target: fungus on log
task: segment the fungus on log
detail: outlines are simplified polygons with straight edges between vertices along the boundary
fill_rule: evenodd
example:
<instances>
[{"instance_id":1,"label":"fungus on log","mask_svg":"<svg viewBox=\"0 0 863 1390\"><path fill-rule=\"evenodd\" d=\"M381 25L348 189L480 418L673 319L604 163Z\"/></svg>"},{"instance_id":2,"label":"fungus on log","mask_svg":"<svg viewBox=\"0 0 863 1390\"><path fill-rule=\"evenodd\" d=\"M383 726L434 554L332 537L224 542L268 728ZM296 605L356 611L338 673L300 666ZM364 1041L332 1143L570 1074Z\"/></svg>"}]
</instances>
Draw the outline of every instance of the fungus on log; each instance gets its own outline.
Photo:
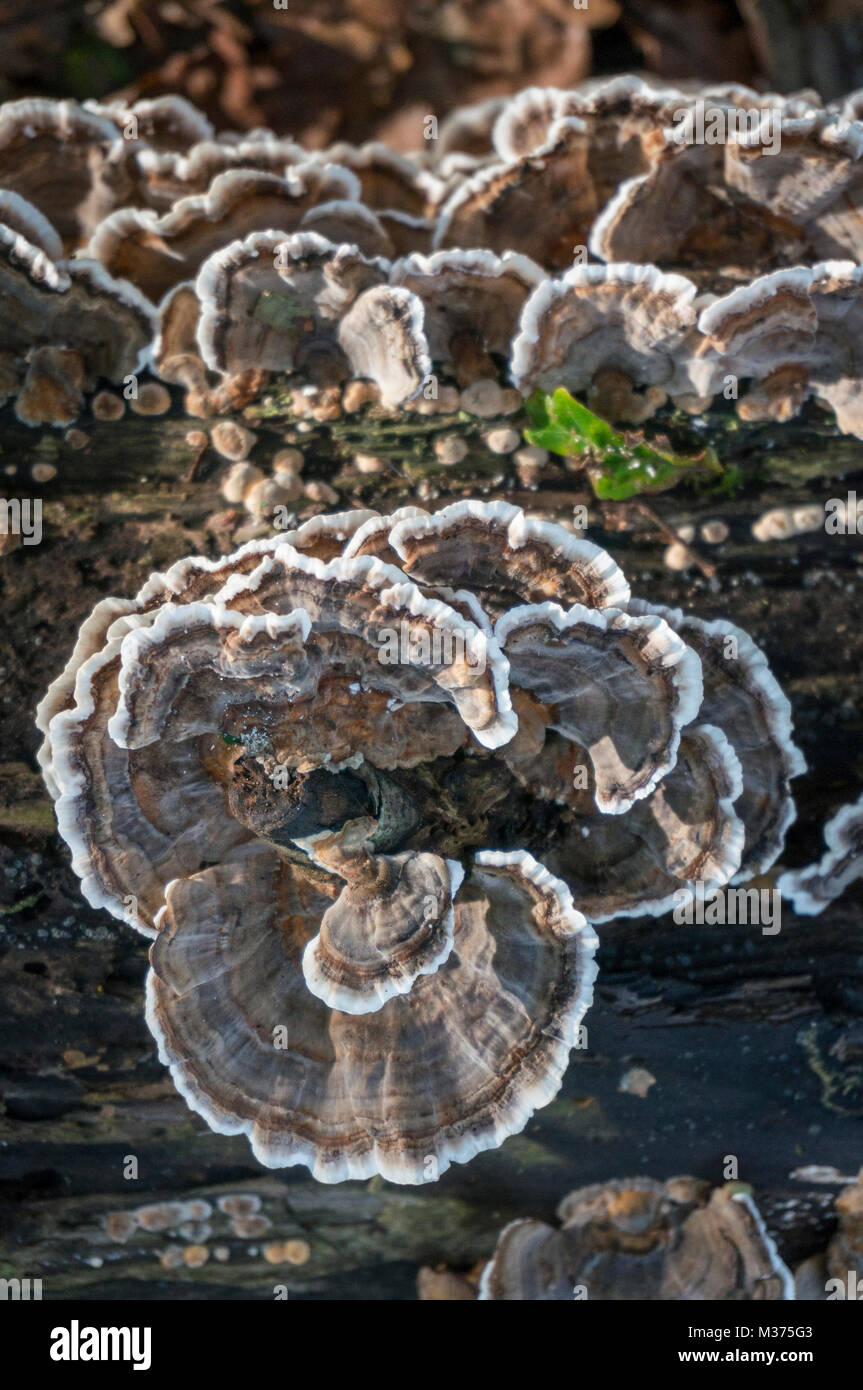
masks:
<instances>
[{"instance_id":1,"label":"fungus on log","mask_svg":"<svg viewBox=\"0 0 863 1390\"><path fill-rule=\"evenodd\" d=\"M379 1173L398 1182L418 1182L501 1142L556 1093L591 993L596 938L587 921L662 911L670 899L725 885L740 870L748 818L753 819L753 856L779 850L788 820L788 780L796 771L788 714L761 657L743 639L743 669L725 672L709 646L710 631L676 613L626 612L630 592L616 564L597 546L503 504L466 501L429 516L415 506L386 517L363 511L316 517L293 533L251 542L219 561L192 557L151 578L132 601L103 600L82 629L74 654L40 706L41 762L85 897L153 937L147 1017L180 1092L217 1132L247 1134L261 1163L306 1163L324 1182ZM495 845L496 808L506 804L509 842ZM734 743L753 757L746 794ZM704 685L699 645L710 665Z\"/></svg>"},{"instance_id":2,"label":"fungus on log","mask_svg":"<svg viewBox=\"0 0 863 1390\"><path fill-rule=\"evenodd\" d=\"M494 1255L482 1274L479 1296L482 1301L749 1301L780 1301L794 1298L794 1283L748 1191L733 1184L710 1191L708 1184L686 1176L660 1183L644 1177L587 1186L570 1193L558 1206L559 1229L533 1219L516 1220L502 1230Z\"/></svg>"}]
</instances>

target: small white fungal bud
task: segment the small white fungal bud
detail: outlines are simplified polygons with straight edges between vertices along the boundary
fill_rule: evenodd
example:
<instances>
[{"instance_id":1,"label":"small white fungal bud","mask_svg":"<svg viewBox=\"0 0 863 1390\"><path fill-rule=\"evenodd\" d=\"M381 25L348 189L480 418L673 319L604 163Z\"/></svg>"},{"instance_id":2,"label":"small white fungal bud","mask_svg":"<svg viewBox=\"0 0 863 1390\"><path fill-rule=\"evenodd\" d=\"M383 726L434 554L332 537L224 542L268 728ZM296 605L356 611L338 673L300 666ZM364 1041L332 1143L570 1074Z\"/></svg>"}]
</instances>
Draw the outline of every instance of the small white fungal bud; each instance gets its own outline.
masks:
<instances>
[{"instance_id":1,"label":"small white fungal bud","mask_svg":"<svg viewBox=\"0 0 863 1390\"><path fill-rule=\"evenodd\" d=\"M326 482L319 480L313 480L305 485L304 490L305 495L309 500L326 503L332 505L339 501L339 494Z\"/></svg>"},{"instance_id":2,"label":"small white fungal bud","mask_svg":"<svg viewBox=\"0 0 863 1390\"><path fill-rule=\"evenodd\" d=\"M490 431L483 436L484 442L490 451L499 455L506 455L512 453L518 446L521 440L519 432L512 428L501 428Z\"/></svg>"},{"instance_id":3,"label":"small white fungal bud","mask_svg":"<svg viewBox=\"0 0 863 1390\"><path fill-rule=\"evenodd\" d=\"M234 504L241 503L252 486L265 478L262 470L246 462L239 462L230 469L222 481L220 490L223 498L228 502Z\"/></svg>"},{"instance_id":4,"label":"small white fungal bud","mask_svg":"<svg viewBox=\"0 0 863 1390\"><path fill-rule=\"evenodd\" d=\"M701 536L704 541L709 544L714 545L720 544L728 538L729 533L729 529L726 523L719 519L713 519L706 522L701 526L700 531Z\"/></svg>"},{"instance_id":5,"label":"small white fungal bud","mask_svg":"<svg viewBox=\"0 0 863 1390\"><path fill-rule=\"evenodd\" d=\"M684 571L691 565L691 555L686 546L680 543L673 543L667 547L662 558L666 567L674 571Z\"/></svg>"},{"instance_id":6,"label":"small white fungal bud","mask_svg":"<svg viewBox=\"0 0 863 1390\"><path fill-rule=\"evenodd\" d=\"M245 460L255 444L257 437L253 432L234 422L228 421L220 421L213 427L210 438L213 448L223 457L233 461Z\"/></svg>"},{"instance_id":7,"label":"small white fungal bud","mask_svg":"<svg viewBox=\"0 0 863 1390\"><path fill-rule=\"evenodd\" d=\"M278 451L273 458L272 463L274 472L280 472L298 474L302 472L305 460L301 451L294 448L287 448Z\"/></svg>"},{"instance_id":8,"label":"small white fungal bud","mask_svg":"<svg viewBox=\"0 0 863 1390\"><path fill-rule=\"evenodd\" d=\"M437 458L443 464L450 466L461 462L469 452L469 446L466 440L458 436L447 436L436 439L433 447Z\"/></svg>"},{"instance_id":9,"label":"small white fungal bud","mask_svg":"<svg viewBox=\"0 0 863 1390\"><path fill-rule=\"evenodd\" d=\"M482 418L491 418L502 413L505 400L504 393L496 381L489 378L481 378L464 389L461 393L461 405L464 410L473 415Z\"/></svg>"}]
</instances>

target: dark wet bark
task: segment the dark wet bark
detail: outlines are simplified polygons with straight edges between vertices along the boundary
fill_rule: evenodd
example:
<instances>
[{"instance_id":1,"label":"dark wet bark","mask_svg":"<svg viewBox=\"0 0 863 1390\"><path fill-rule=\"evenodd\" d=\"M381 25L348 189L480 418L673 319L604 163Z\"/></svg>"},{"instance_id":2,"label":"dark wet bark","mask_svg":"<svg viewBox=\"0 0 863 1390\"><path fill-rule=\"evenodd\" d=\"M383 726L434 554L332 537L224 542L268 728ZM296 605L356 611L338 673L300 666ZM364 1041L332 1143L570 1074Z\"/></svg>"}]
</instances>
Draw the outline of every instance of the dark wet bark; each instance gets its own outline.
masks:
<instances>
[{"instance_id":1,"label":"dark wet bark","mask_svg":"<svg viewBox=\"0 0 863 1390\"><path fill-rule=\"evenodd\" d=\"M441 1262L464 1269L489 1252L502 1223L517 1215L550 1216L559 1198L578 1184L641 1173L663 1179L681 1171L720 1182L729 1154L737 1157L739 1178L750 1182L785 1255L793 1261L825 1246L831 1190L791 1181L791 1169L816 1162L853 1174L859 1165L863 1090L863 936L859 888L815 919L795 919L787 909L778 936L751 927L686 927L647 918L602 929L598 1002L587 1017L588 1047L574 1055L561 1095L504 1147L415 1190L374 1181L322 1187L300 1169L266 1173L252 1159L245 1139L217 1137L185 1107L159 1062L142 1014L147 942L83 901L35 767L34 704L68 657L79 622L106 593L132 593L150 572L191 551L226 552L244 518L220 501L215 457L186 442L187 431L207 426L175 413L164 419L85 425L91 443L83 451L0 417L0 441L8 495L44 499L42 544L22 547L0 560L3 654L0 831L0 1276L42 1278L44 1297L272 1298L275 1285L287 1285L292 1297L411 1299L419 1264ZM663 540L650 518L616 506L590 533L620 559L636 593L739 622L763 645L790 698L810 771L797 785L800 809L783 863L803 864L820 852L821 821L858 792L863 775L863 656L861 539L816 534L766 546L751 539L751 521L768 506L846 494L836 475L860 463L860 444L835 440L817 424L727 438L724 459L738 453L749 482L733 500L681 491L649 500L667 526L722 516L732 528L722 547L694 544L716 567L716 578L676 575L662 567ZM563 517L588 496L581 476L559 467L536 492L513 488L507 463L476 459L457 471L431 463L424 420L402 429L374 425L362 451L383 454L395 438L388 472L351 480L343 459L324 457L306 473L335 482L345 505L410 500L423 476L446 498L497 482L493 493ZM261 1235L242 1239L218 1213L194 1240L137 1230L122 1244L107 1234L106 1215L150 1202L258 1192L270 1227ZM206 1244L210 1259L199 1268L164 1269L159 1255L190 1243ZM303 1265L267 1262L267 1245L293 1237L307 1241L311 1255ZM256 461L280 445L287 422L277 416L262 425ZM619 1089L622 1076L637 1065L656 1078L645 1097ZM36 485L29 470L39 461L59 468L53 481Z\"/></svg>"}]
</instances>

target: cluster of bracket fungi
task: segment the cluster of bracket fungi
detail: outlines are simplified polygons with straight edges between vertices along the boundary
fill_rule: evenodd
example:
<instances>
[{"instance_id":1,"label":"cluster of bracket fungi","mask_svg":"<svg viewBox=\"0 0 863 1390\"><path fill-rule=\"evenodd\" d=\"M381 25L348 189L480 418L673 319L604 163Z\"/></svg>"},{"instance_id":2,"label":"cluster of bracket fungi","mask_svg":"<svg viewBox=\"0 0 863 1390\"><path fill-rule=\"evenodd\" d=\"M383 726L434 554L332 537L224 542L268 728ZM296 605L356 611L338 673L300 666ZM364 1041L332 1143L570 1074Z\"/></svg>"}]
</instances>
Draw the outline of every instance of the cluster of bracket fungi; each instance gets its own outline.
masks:
<instances>
[{"instance_id":1,"label":"cluster of bracket fungi","mask_svg":"<svg viewBox=\"0 0 863 1390\"><path fill-rule=\"evenodd\" d=\"M558 1226L528 1216L514 1220L501 1231L491 1259L462 1274L442 1266L421 1268L418 1280L419 1298L432 1301L645 1301L817 1301L854 1296L847 1290L863 1269L863 1170L853 1179L834 1170L797 1170L789 1176L842 1184L835 1202L836 1227L825 1249L788 1268L771 1237L748 1184L733 1181L712 1190L709 1182L683 1175L661 1182L644 1176L593 1184L570 1192L557 1207ZM792 1197L771 1214L779 1227L791 1226L796 1202Z\"/></svg>"},{"instance_id":2,"label":"cluster of bracket fungi","mask_svg":"<svg viewBox=\"0 0 863 1390\"><path fill-rule=\"evenodd\" d=\"M765 872L776 862L795 811L788 783L805 765L791 738L790 709L761 652L741 629L635 600L616 562L598 546L505 503L463 501L429 514L420 508L317 516L294 532L251 542L222 559L189 558L152 577L133 600L104 599L83 626L73 656L40 705L41 763L85 898L152 937L146 1016L180 1092L218 1133L246 1133L259 1160L270 1167L304 1163L324 1182L379 1174L397 1182L419 1182L500 1143L557 1093L592 992L597 925L622 915L661 914L674 903Z\"/></svg>"},{"instance_id":3,"label":"cluster of bracket fungi","mask_svg":"<svg viewBox=\"0 0 863 1390\"><path fill-rule=\"evenodd\" d=\"M267 131L219 134L182 98L105 105L23 99L0 108L0 305L10 330L0 354L0 392L30 424L69 424L99 380L117 382L145 370L184 388L189 412L208 415L248 403L276 373L331 390L353 379L371 383L385 409L417 397L431 374L466 386L507 377L519 393L561 386L584 395L600 414L637 424L669 399L685 410L700 412L733 381L738 412L747 419L788 419L810 398L834 412L840 430L863 437L858 341L863 323L863 129L857 96L825 108L811 91L784 97L733 86L682 92L626 77L563 90L535 88L453 113L418 153L403 157L377 144L312 152ZM725 134L690 138L705 113Z\"/></svg>"},{"instance_id":4,"label":"cluster of bracket fungi","mask_svg":"<svg viewBox=\"0 0 863 1390\"><path fill-rule=\"evenodd\" d=\"M710 1184L685 1175L661 1183L644 1177L587 1186L569 1193L558 1206L559 1229L532 1218L513 1221L501 1233L494 1254L482 1273L479 1298L488 1301L571 1301L574 1296L591 1300L722 1301L772 1301L794 1299L794 1280L767 1232L751 1194L740 1183L710 1190Z\"/></svg>"},{"instance_id":5,"label":"cluster of bracket fungi","mask_svg":"<svg viewBox=\"0 0 863 1390\"><path fill-rule=\"evenodd\" d=\"M789 782L805 768L791 735L790 709L761 652L741 629L634 599L614 560L586 540L504 504L467 501L441 510L328 514L215 561L193 556L152 577L134 599L103 599L82 627L73 656L40 705L41 764L86 898L152 938L146 1017L180 1093L220 1133L245 1133L264 1165L306 1164L322 1182L372 1176L417 1183L502 1142L557 1093L593 989L597 925L622 916L661 914L684 899L769 872L795 813ZM813 94L767 98L738 87L683 94L626 78L564 91L533 90L456 113L419 155L403 157L377 145L312 152L268 132L217 135L197 111L174 97L125 107L24 100L0 108L0 392L26 424L71 424L99 385L147 373L183 390L190 415L230 414L286 380L337 393L361 382L385 411L413 401L438 377L491 417L487 399L564 386L613 419L641 422L668 400L697 413L734 377L743 417L788 419L811 397L834 411L840 429L863 437L860 370L863 130L854 101L823 109ZM836 818L822 864L787 876L786 891L801 911L817 911L861 871L860 807ZM679 123L698 103L754 115L746 131L711 144L680 141ZM673 1194L675 1231L708 1219ZM384 635L396 636L398 659L382 659ZM719 1215L745 1224L744 1203Z\"/></svg>"},{"instance_id":6,"label":"cluster of bracket fungi","mask_svg":"<svg viewBox=\"0 0 863 1390\"><path fill-rule=\"evenodd\" d=\"M642 1176L594 1184L571 1191L557 1206L558 1226L533 1218L517 1218L502 1230L490 1260L464 1275L442 1267L420 1270L418 1292L423 1300L542 1301L750 1301L821 1300L850 1297L849 1284L863 1269L863 1171L854 1179L826 1170L817 1179L843 1184L835 1203L836 1228L826 1248L789 1268L768 1232L749 1185L734 1181L711 1190L710 1183L684 1175L661 1182ZM787 1227L796 1203L793 1198L772 1214L778 1225ZM802 1170L791 1177L809 1176Z\"/></svg>"}]
</instances>

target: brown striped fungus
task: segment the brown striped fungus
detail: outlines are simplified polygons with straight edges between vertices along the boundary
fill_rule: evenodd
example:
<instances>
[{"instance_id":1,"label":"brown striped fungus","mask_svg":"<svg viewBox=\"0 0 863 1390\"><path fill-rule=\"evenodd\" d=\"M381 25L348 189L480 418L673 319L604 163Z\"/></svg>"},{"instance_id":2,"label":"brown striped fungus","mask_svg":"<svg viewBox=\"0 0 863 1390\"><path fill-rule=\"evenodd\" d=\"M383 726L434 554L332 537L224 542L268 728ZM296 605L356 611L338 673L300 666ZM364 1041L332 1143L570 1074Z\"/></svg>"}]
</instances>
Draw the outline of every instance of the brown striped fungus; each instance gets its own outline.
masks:
<instances>
[{"instance_id":1,"label":"brown striped fungus","mask_svg":"<svg viewBox=\"0 0 863 1390\"><path fill-rule=\"evenodd\" d=\"M463 408L472 413L472 392L504 388L512 412L538 386L580 393L602 416L638 425L668 403L697 415L714 401L731 400L743 420L788 420L810 401L831 412L840 431L863 439L861 372L863 129L860 94L827 108L813 91L784 97L733 86L682 91L624 76L563 90L536 88L454 115L436 140L402 156L377 143L310 151L267 130L217 133L186 101L168 97L130 107L28 99L0 105L0 310L20 324L0 350L0 397L12 399L25 423L67 425L104 380L119 383L145 369L185 391L185 410L203 418L248 403L288 376L298 386L350 391L362 382L381 411L464 393Z\"/></svg>"},{"instance_id":2,"label":"brown striped fungus","mask_svg":"<svg viewBox=\"0 0 863 1390\"><path fill-rule=\"evenodd\" d=\"M292 533L250 542L225 559L189 558L152 577L133 600L103 599L83 626L73 655L41 704L42 766L85 898L152 938L146 1014L161 1055L186 1101L219 1133L246 1133L259 1160L270 1167L305 1163L322 1182L381 1175L417 1183L502 1142L556 1095L593 992L594 924L622 915L659 914L684 897L766 871L779 855L793 811L788 782L803 766L791 739L790 710L759 649L738 628L635 602L617 564L597 545L506 503L463 501L429 514L419 508L318 516Z\"/></svg>"}]
</instances>

